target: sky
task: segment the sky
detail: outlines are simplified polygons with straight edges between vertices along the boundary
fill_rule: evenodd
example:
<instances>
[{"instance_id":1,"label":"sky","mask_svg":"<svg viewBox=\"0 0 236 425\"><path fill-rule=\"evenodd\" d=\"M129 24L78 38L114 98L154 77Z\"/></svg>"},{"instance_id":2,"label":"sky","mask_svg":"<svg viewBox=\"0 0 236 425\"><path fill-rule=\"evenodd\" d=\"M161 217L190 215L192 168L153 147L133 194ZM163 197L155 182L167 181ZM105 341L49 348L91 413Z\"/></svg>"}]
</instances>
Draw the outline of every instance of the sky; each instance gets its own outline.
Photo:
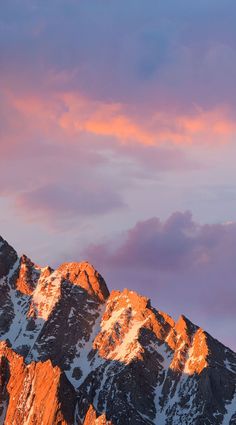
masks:
<instances>
[{"instance_id":1,"label":"sky","mask_svg":"<svg viewBox=\"0 0 236 425\"><path fill-rule=\"evenodd\" d=\"M104 277L110 290L127 287L151 298L153 306L167 312L176 319L182 313L228 346L236 350L236 282L236 173L235 169L236 147L236 4L235 0L148 0L9 0L1 3L0 22L0 233L20 254L24 252L39 264L56 266L65 261L91 261Z\"/></svg>"}]
</instances>

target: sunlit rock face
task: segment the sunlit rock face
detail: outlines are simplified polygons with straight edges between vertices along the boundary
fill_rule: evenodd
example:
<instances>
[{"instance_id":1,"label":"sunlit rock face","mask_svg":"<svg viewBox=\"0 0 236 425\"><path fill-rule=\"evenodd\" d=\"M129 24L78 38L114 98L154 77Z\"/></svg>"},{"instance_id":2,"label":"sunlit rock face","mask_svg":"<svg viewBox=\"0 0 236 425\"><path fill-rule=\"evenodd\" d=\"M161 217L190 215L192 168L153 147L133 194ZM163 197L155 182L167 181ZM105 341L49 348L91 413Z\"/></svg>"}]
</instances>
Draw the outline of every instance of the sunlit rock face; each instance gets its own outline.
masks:
<instances>
[{"instance_id":1,"label":"sunlit rock face","mask_svg":"<svg viewBox=\"0 0 236 425\"><path fill-rule=\"evenodd\" d=\"M41 362L32 362L26 365L22 357L16 353L3 342L0 345L0 362L1 366L0 373L1 421L6 424L28 424L32 425L41 423L62 425L74 423L74 411L76 403L76 396L74 388L67 379L64 373L57 367L53 367L51 361Z\"/></svg>"},{"instance_id":2,"label":"sunlit rock face","mask_svg":"<svg viewBox=\"0 0 236 425\"><path fill-rule=\"evenodd\" d=\"M98 299L99 301L104 302L107 298L109 296L109 292L105 282L101 275L96 271L92 265L87 262L83 262L79 263L71 262L73 263L65 263L60 266L58 270L64 278L86 290L88 294Z\"/></svg>"},{"instance_id":3,"label":"sunlit rock face","mask_svg":"<svg viewBox=\"0 0 236 425\"><path fill-rule=\"evenodd\" d=\"M83 425L112 425L112 422L107 420L106 416L105 414L99 415L97 415L97 413L93 406L91 404L84 419Z\"/></svg>"},{"instance_id":4,"label":"sunlit rock face","mask_svg":"<svg viewBox=\"0 0 236 425\"><path fill-rule=\"evenodd\" d=\"M149 299L129 290L109 292L104 280L91 264L86 262L62 264L57 270L36 265L25 255L21 257L0 237L0 424L15 425L25 424L36 425L64 424L89 425L124 425L129 424L146 425L236 425L236 354L201 329L183 315L176 322L167 314L154 308Z\"/></svg>"}]
</instances>

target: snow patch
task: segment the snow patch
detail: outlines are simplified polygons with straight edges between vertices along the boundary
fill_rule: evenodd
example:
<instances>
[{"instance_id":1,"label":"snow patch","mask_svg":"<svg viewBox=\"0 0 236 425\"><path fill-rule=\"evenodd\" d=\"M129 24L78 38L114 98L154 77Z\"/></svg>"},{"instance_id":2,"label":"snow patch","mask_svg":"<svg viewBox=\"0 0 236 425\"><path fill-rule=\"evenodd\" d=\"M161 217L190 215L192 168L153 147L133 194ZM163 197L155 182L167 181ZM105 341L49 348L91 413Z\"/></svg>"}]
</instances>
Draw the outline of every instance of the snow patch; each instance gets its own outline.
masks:
<instances>
[{"instance_id":1,"label":"snow patch","mask_svg":"<svg viewBox=\"0 0 236 425\"><path fill-rule=\"evenodd\" d=\"M226 407L227 412L224 417L223 420L222 425L229 425L231 419L233 415L236 415L236 390L234 396L232 399L229 403L227 403L225 407Z\"/></svg>"},{"instance_id":2,"label":"snow patch","mask_svg":"<svg viewBox=\"0 0 236 425\"><path fill-rule=\"evenodd\" d=\"M142 321L135 321L134 319L131 327L125 335L120 345L118 345L116 349L110 353L111 355L107 358L111 357L113 361L114 360L121 361L125 363L129 363L132 359L136 357L136 355L142 351L143 349L139 342L138 341L138 337L140 328L146 323L149 318L146 319Z\"/></svg>"},{"instance_id":3,"label":"snow patch","mask_svg":"<svg viewBox=\"0 0 236 425\"><path fill-rule=\"evenodd\" d=\"M44 280L39 279L38 284L32 296L32 302L37 312L38 317L42 318L46 321L51 313L54 307L58 301L61 295L61 285L62 281L61 276L58 272L54 272L54 273Z\"/></svg>"},{"instance_id":4,"label":"snow patch","mask_svg":"<svg viewBox=\"0 0 236 425\"><path fill-rule=\"evenodd\" d=\"M96 336L100 331L101 318L104 312L104 306L99 307L99 314L97 318L94 323L91 333L88 340L79 340L76 346L76 353L74 358L70 365L70 370L65 372L67 377L71 383L77 389L80 385L86 378L90 372L101 364L104 360L96 356L96 360L92 361L88 359L88 356L91 351L93 347L93 342ZM82 374L80 378L76 379L72 376L75 368L79 368ZM97 314L97 310L94 310L94 314Z\"/></svg>"}]
</instances>

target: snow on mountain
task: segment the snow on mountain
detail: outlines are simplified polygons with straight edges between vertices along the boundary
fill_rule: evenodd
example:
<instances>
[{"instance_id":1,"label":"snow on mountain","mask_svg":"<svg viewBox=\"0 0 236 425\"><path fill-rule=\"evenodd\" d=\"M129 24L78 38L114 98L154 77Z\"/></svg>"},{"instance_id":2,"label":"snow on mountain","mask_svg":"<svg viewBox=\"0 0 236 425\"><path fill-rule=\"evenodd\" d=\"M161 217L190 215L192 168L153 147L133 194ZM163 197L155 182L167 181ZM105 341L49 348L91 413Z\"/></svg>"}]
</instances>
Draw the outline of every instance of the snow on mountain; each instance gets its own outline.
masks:
<instances>
[{"instance_id":1,"label":"snow on mountain","mask_svg":"<svg viewBox=\"0 0 236 425\"><path fill-rule=\"evenodd\" d=\"M132 291L113 291L110 295L104 280L88 262L63 264L55 271L48 267L41 268L25 256L19 257L6 241L0 238L0 341L0 424L13 425L27 424L42 425L58 424L79 425L97 424L122 425L130 424L145 425L236 425L236 354L183 316L175 323L170 316L152 307L150 300Z\"/></svg>"}]
</instances>

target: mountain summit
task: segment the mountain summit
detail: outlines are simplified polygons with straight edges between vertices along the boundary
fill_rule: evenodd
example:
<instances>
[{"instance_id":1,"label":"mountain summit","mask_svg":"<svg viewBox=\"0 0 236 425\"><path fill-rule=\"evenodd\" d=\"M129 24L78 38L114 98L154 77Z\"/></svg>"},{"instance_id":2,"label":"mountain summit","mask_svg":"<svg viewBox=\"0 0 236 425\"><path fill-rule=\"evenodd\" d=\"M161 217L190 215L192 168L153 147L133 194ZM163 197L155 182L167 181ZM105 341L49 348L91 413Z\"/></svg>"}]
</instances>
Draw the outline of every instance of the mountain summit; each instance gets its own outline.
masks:
<instances>
[{"instance_id":1,"label":"mountain summit","mask_svg":"<svg viewBox=\"0 0 236 425\"><path fill-rule=\"evenodd\" d=\"M215 339L184 316L175 323L171 317L153 307L149 299L127 289L109 294L105 281L92 265L86 262L62 264L57 270L47 267L41 268L24 255L19 258L16 252L4 239L0 239L0 424L13 425L130 425L236 425L236 354Z\"/></svg>"}]
</instances>

